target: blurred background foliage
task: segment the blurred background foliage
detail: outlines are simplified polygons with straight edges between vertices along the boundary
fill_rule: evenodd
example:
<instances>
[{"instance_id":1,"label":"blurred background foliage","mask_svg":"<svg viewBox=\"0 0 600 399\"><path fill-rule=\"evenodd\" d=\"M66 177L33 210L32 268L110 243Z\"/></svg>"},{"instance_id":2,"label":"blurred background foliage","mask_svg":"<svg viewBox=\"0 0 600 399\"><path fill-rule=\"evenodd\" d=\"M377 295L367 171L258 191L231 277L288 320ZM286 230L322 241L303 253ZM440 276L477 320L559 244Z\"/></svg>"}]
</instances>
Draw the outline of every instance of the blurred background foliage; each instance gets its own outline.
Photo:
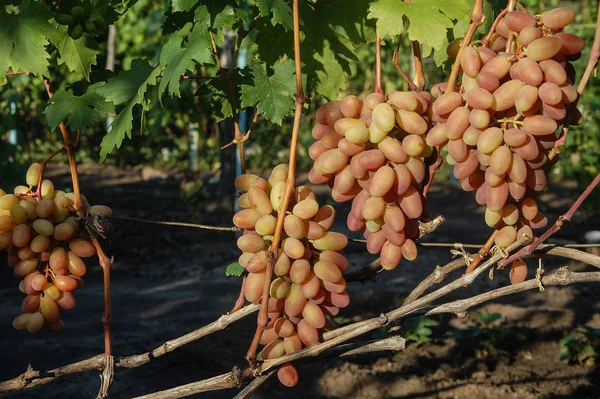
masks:
<instances>
[{"instance_id":1,"label":"blurred background foliage","mask_svg":"<svg viewBox=\"0 0 600 399\"><path fill-rule=\"evenodd\" d=\"M182 193L194 202L208 193L204 184L219 175L221 157L219 129L209 105L197 93L199 86L198 81L184 80L181 84L181 98L164 98L162 106L152 107L147 115L147 129L144 135L135 134L104 162L122 167L140 164L185 172L187 184ZM1 91L0 104L0 184L5 187L14 185L21 178L28 163L42 159L61 145L59 131L48 131L42 111L48 103L42 79L23 75L11 77ZM598 80L592 77L579 104L585 120L580 127L571 128L568 141L560 161L552 170L551 177L556 180L572 180L584 188L600 170L600 101ZM156 62L165 40L161 29L168 15L169 2L140 0L133 3L116 25L115 58L114 70L118 71L129 68L133 59L141 57ZM279 127L259 117L247 147L247 162L250 170L262 171L287 160L292 121L290 117ZM584 38L588 44L580 60L574 62L580 78L583 73L593 41L598 10L595 2L588 0L522 0L523 4L533 13L560 6L567 6L576 10L576 20L567 30ZM338 94L340 98L347 94L366 95L374 89L375 47L373 43L357 44L358 62L350 62L351 74L347 77L345 89ZM298 171L307 172L311 164L307 149L312 143L311 128L317 106L327 100L317 96L309 99L301 129ZM82 137L78 152L78 159L83 162L98 162L99 146L106 131L107 121L100 121L87 128ZM388 40L382 46L384 86L386 90L409 90L408 86L392 63L393 52L397 44ZM434 53L423 61L429 89L435 83L447 78L449 60L441 68L436 65L443 55ZM398 64L410 74L412 56L408 39L403 36ZM65 66L51 62L53 76L64 85L71 84L72 75ZM494 18L491 12L503 6L501 1L493 0L486 3L486 29ZM449 43L466 30L466 23L459 22L453 32L448 33ZM106 65L107 41L100 43L102 52L98 60L98 66ZM448 179L449 173L442 171L438 178ZM215 74L216 70L202 70L203 75ZM253 2L249 1L249 10L255 9ZM233 146L223 151L235 151ZM256 50L249 45L248 52ZM59 156L56 161L66 161Z\"/></svg>"}]
</instances>

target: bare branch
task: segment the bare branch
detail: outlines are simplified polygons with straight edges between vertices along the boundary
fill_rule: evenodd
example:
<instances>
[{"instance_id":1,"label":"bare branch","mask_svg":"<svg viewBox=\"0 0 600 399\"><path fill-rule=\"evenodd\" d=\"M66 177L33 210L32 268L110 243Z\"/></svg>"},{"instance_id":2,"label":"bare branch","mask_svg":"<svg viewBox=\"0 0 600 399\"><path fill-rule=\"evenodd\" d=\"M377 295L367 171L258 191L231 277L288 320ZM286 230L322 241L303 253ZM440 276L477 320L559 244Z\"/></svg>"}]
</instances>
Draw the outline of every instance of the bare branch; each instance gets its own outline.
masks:
<instances>
[{"instance_id":1,"label":"bare branch","mask_svg":"<svg viewBox=\"0 0 600 399\"><path fill-rule=\"evenodd\" d=\"M451 313L459 315L463 315L469 309L480 304L500 297L534 289L539 289L539 281L535 278L520 283L496 289L467 299L459 300L441 305L427 312L426 315L431 315L443 313ZM541 280L542 286L566 285L585 282L600 282L600 272L571 272L566 266L559 269L551 275L543 277Z\"/></svg>"}]
</instances>

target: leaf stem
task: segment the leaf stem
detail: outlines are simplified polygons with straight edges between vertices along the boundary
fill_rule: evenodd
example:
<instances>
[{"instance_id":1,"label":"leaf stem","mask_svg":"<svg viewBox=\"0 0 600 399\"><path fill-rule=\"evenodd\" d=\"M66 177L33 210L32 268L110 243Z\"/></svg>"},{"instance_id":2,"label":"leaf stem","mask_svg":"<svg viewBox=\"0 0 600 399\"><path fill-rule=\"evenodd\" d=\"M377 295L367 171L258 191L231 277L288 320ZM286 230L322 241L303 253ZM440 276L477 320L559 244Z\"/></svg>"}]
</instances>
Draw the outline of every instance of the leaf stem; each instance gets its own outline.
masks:
<instances>
[{"instance_id":1,"label":"leaf stem","mask_svg":"<svg viewBox=\"0 0 600 399\"><path fill-rule=\"evenodd\" d=\"M290 149L288 174L286 184L286 189L281 208L283 210L288 210L295 187L296 164L300 125L302 116L302 111L305 100L305 96L302 84L302 78L300 44L300 35L299 0L293 0L294 42L294 48L296 79L295 109ZM265 273L265 279L257 327L252 343L247 353L246 357L252 369L256 367L256 354L260 339L268 321L268 316L267 312L268 308L269 288L273 272L273 267L278 255L278 249L280 245L282 229L285 216L285 211L281 211L278 215L276 227L274 234L273 240L269 249L271 255Z\"/></svg>"}]
</instances>

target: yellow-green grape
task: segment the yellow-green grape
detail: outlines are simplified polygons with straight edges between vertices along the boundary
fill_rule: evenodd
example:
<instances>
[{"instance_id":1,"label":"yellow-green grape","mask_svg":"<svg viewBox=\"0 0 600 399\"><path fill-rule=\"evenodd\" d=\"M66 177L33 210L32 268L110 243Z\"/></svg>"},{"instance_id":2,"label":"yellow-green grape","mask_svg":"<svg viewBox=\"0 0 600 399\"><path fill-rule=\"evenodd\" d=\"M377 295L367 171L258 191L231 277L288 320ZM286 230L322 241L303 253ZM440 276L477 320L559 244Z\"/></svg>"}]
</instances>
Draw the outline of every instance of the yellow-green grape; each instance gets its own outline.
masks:
<instances>
[{"instance_id":1,"label":"yellow-green grape","mask_svg":"<svg viewBox=\"0 0 600 399\"><path fill-rule=\"evenodd\" d=\"M383 132L389 132L394 126L396 121L395 118L395 112L393 108L389 104L385 103L381 103L376 106L373 110L372 116L373 124Z\"/></svg>"},{"instance_id":2,"label":"yellow-green grape","mask_svg":"<svg viewBox=\"0 0 600 399\"><path fill-rule=\"evenodd\" d=\"M259 218L256 222L254 227L257 233L263 236L268 236L273 234L275 230L276 226L277 220L273 215L266 215Z\"/></svg>"},{"instance_id":3,"label":"yellow-green grape","mask_svg":"<svg viewBox=\"0 0 600 399\"><path fill-rule=\"evenodd\" d=\"M38 163L33 163L28 169L26 173L26 183L30 186L34 186L38 185L41 172L42 169L40 164Z\"/></svg>"},{"instance_id":4,"label":"yellow-green grape","mask_svg":"<svg viewBox=\"0 0 600 399\"><path fill-rule=\"evenodd\" d=\"M452 59L456 59L456 57L460 48L463 38L457 38L452 41L448 46L446 50L447 55Z\"/></svg>"},{"instance_id":5,"label":"yellow-green grape","mask_svg":"<svg viewBox=\"0 0 600 399\"><path fill-rule=\"evenodd\" d=\"M27 217L27 211L25 208L18 204L15 205L10 208L10 214L17 222L22 223L26 221Z\"/></svg>"}]
</instances>

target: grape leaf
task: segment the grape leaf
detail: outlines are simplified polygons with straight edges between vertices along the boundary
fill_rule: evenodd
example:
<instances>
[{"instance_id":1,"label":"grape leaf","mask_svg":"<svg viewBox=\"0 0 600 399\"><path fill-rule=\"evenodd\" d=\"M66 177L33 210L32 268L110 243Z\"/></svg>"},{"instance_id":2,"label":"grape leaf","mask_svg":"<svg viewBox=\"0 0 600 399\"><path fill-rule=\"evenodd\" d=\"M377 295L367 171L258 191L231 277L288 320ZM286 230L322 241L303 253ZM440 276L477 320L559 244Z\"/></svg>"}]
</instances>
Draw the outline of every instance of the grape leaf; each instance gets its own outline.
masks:
<instances>
[{"instance_id":1,"label":"grape leaf","mask_svg":"<svg viewBox=\"0 0 600 399\"><path fill-rule=\"evenodd\" d=\"M105 113L114 113L115 109L114 105L106 101L106 99L92 90L81 96L75 96L72 92L61 89L55 93L53 97L49 100L49 104L44 111L49 127L54 129L62 122L66 119L69 126L73 129L83 129L92 122L100 120L101 115Z\"/></svg>"},{"instance_id":2,"label":"grape leaf","mask_svg":"<svg viewBox=\"0 0 600 399\"><path fill-rule=\"evenodd\" d=\"M245 270L239 263L238 261L227 266L225 274L227 275L225 276L234 276L239 277L243 274Z\"/></svg>"},{"instance_id":3,"label":"grape leaf","mask_svg":"<svg viewBox=\"0 0 600 399\"><path fill-rule=\"evenodd\" d=\"M172 5L173 11L177 12L180 11L189 11L194 8L194 7L198 2L198 0L172 0Z\"/></svg>"},{"instance_id":4,"label":"grape leaf","mask_svg":"<svg viewBox=\"0 0 600 399\"><path fill-rule=\"evenodd\" d=\"M181 44L182 38L176 35L172 36L165 46L169 45L169 55L164 57L161 56L160 65L164 70L158 89L159 99L168 88L168 94L180 96L180 78L186 71L195 69L195 62L202 64L211 64L213 60L212 53L210 49L211 45L210 41L202 35L204 31L200 25L194 27L190 35L187 47L181 48L177 51L172 50L174 45Z\"/></svg>"},{"instance_id":5,"label":"grape leaf","mask_svg":"<svg viewBox=\"0 0 600 399\"><path fill-rule=\"evenodd\" d=\"M67 33L68 29L66 26L60 26L59 31L62 36L56 45L60 55L59 64L65 63L69 69L80 74L88 81L92 66L97 64L97 55L101 53L98 43L87 35L85 35L76 40L72 39Z\"/></svg>"},{"instance_id":6,"label":"grape leaf","mask_svg":"<svg viewBox=\"0 0 600 399\"><path fill-rule=\"evenodd\" d=\"M156 80L162 68L158 67L152 67L147 60L135 59L132 63L130 70L124 71L109 80L102 86L97 88L95 92L102 96L108 101L117 105L128 102L126 106L114 119L109 128L109 132L104 136L101 144L100 157L100 162L103 162L108 154L115 148L119 148L126 136L130 138L133 125L133 108L139 105L142 107L142 123L145 117L144 112L150 107L150 100L145 100L145 94L149 86L156 86Z\"/></svg>"},{"instance_id":7,"label":"grape leaf","mask_svg":"<svg viewBox=\"0 0 600 399\"><path fill-rule=\"evenodd\" d=\"M414 0L410 3L394 0L380 0L371 5L368 17L377 19L377 24L382 37L401 35L403 28L400 22L404 16L409 20L408 35L410 39L418 41L423 45L431 46L436 51L441 51L447 34L447 30L454 26L453 20L470 18L470 11L469 0Z\"/></svg>"},{"instance_id":8,"label":"grape leaf","mask_svg":"<svg viewBox=\"0 0 600 399\"><path fill-rule=\"evenodd\" d=\"M48 39L53 40L59 39L56 30L47 20L52 16L45 4L31 0L24 0L19 7L20 11L18 15L7 14L4 6L0 7L0 84L4 84L6 80L5 74L11 69L16 72L21 71L30 72L36 75L48 75L48 60L50 56L44 47L49 44Z\"/></svg>"},{"instance_id":9,"label":"grape leaf","mask_svg":"<svg viewBox=\"0 0 600 399\"><path fill-rule=\"evenodd\" d=\"M251 107L258 103L257 108L258 112L263 113L267 119L281 126L282 119L294 108L294 100L292 96L295 91L295 72L294 63L291 59L283 62L278 62L273 65L273 73L269 75L265 64L253 63L250 67L250 73L252 80L250 83L246 82L241 85L241 107Z\"/></svg>"},{"instance_id":10,"label":"grape leaf","mask_svg":"<svg viewBox=\"0 0 600 399\"><path fill-rule=\"evenodd\" d=\"M283 0L258 0L257 4L262 15L266 16L273 14L271 21L272 25L281 24L287 29L293 29L293 19L292 10L288 4Z\"/></svg>"},{"instance_id":11,"label":"grape leaf","mask_svg":"<svg viewBox=\"0 0 600 399\"><path fill-rule=\"evenodd\" d=\"M374 42L376 37L374 22L366 18L371 0L319 0L315 5L315 15L317 19L314 24L318 26L324 23L333 26L338 26L342 28L349 39L355 43L370 42Z\"/></svg>"}]
</instances>

